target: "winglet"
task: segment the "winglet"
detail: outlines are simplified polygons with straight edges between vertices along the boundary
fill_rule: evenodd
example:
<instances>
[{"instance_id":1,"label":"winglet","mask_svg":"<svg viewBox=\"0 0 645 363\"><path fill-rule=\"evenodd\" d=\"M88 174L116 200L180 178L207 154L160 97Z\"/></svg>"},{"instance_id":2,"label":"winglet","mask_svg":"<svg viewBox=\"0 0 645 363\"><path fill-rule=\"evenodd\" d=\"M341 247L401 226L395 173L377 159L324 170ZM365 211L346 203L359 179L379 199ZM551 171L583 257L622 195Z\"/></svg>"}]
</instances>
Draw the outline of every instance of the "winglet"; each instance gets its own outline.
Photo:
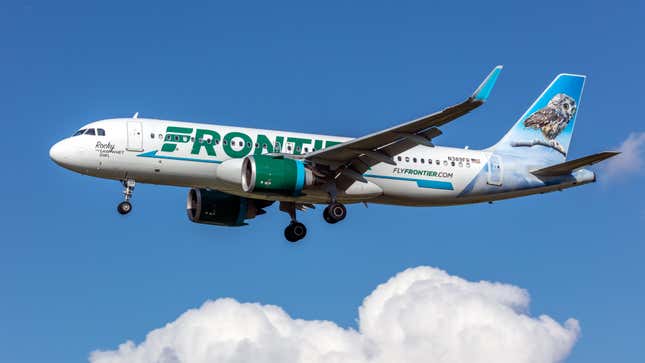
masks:
<instances>
[{"instance_id":1,"label":"winglet","mask_svg":"<svg viewBox=\"0 0 645 363\"><path fill-rule=\"evenodd\" d=\"M502 65L499 65L494 68L486 78L475 91L472 96L473 99L478 100L483 102L486 101L491 92L494 85L503 67Z\"/></svg>"}]
</instances>

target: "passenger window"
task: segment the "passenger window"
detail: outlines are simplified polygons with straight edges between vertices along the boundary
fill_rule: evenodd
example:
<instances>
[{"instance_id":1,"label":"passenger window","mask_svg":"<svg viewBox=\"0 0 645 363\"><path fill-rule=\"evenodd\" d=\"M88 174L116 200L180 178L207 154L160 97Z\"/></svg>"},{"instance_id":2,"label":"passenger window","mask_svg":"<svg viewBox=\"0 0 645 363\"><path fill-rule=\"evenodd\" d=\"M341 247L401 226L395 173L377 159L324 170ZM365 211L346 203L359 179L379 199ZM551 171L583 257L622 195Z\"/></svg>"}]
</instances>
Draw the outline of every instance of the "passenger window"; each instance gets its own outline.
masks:
<instances>
[{"instance_id":1,"label":"passenger window","mask_svg":"<svg viewBox=\"0 0 645 363\"><path fill-rule=\"evenodd\" d=\"M428 159L428 164L432 164L432 160L430 159Z\"/></svg>"},{"instance_id":2,"label":"passenger window","mask_svg":"<svg viewBox=\"0 0 645 363\"><path fill-rule=\"evenodd\" d=\"M451 163L451 166L455 167L453 166L455 166L455 162L453 160Z\"/></svg>"},{"instance_id":3,"label":"passenger window","mask_svg":"<svg viewBox=\"0 0 645 363\"><path fill-rule=\"evenodd\" d=\"M463 167L463 162L459 162L458 166L459 164L459 167Z\"/></svg>"},{"instance_id":4,"label":"passenger window","mask_svg":"<svg viewBox=\"0 0 645 363\"><path fill-rule=\"evenodd\" d=\"M300 152L301 149L300 146L298 146L295 148L296 152Z\"/></svg>"},{"instance_id":5,"label":"passenger window","mask_svg":"<svg viewBox=\"0 0 645 363\"><path fill-rule=\"evenodd\" d=\"M398 156L397 159L398 161L402 161L402 157L400 156Z\"/></svg>"},{"instance_id":6,"label":"passenger window","mask_svg":"<svg viewBox=\"0 0 645 363\"><path fill-rule=\"evenodd\" d=\"M290 151L291 151L291 146L287 146L287 150Z\"/></svg>"},{"instance_id":7,"label":"passenger window","mask_svg":"<svg viewBox=\"0 0 645 363\"><path fill-rule=\"evenodd\" d=\"M192 137L190 138L191 142L194 142L196 140L194 139L196 138Z\"/></svg>"},{"instance_id":8,"label":"passenger window","mask_svg":"<svg viewBox=\"0 0 645 363\"><path fill-rule=\"evenodd\" d=\"M420 161L423 165L425 162L426 161L422 158L421 157Z\"/></svg>"},{"instance_id":9,"label":"passenger window","mask_svg":"<svg viewBox=\"0 0 645 363\"><path fill-rule=\"evenodd\" d=\"M443 165L446 166L448 165L448 161L446 160L444 160Z\"/></svg>"},{"instance_id":10,"label":"passenger window","mask_svg":"<svg viewBox=\"0 0 645 363\"><path fill-rule=\"evenodd\" d=\"M405 157L405 162L409 162L410 160L410 158L409 157Z\"/></svg>"},{"instance_id":11,"label":"passenger window","mask_svg":"<svg viewBox=\"0 0 645 363\"><path fill-rule=\"evenodd\" d=\"M259 148L259 143L256 142L255 144L255 148Z\"/></svg>"},{"instance_id":12,"label":"passenger window","mask_svg":"<svg viewBox=\"0 0 645 363\"><path fill-rule=\"evenodd\" d=\"M308 152L308 148L306 146L304 149L305 154L306 153Z\"/></svg>"},{"instance_id":13,"label":"passenger window","mask_svg":"<svg viewBox=\"0 0 645 363\"><path fill-rule=\"evenodd\" d=\"M87 135L95 135L95 129L91 128L90 129L86 129L88 130L84 133Z\"/></svg>"},{"instance_id":14,"label":"passenger window","mask_svg":"<svg viewBox=\"0 0 645 363\"><path fill-rule=\"evenodd\" d=\"M211 144L212 140L213 139L208 139L206 140L207 144Z\"/></svg>"},{"instance_id":15,"label":"passenger window","mask_svg":"<svg viewBox=\"0 0 645 363\"><path fill-rule=\"evenodd\" d=\"M413 159L414 164L415 163L417 163L417 159L415 156Z\"/></svg>"},{"instance_id":16,"label":"passenger window","mask_svg":"<svg viewBox=\"0 0 645 363\"><path fill-rule=\"evenodd\" d=\"M172 141L172 136L170 135L166 135L166 141Z\"/></svg>"},{"instance_id":17,"label":"passenger window","mask_svg":"<svg viewBox=\"0 0 645 363\"><path fill-rule=\"evenodd\" d=\"M151 133L150 136L151 139L154 139L155 138L155 134L153 133Z\"/></svg>"},{"instance_id":18,"label":"passenger window","mask_svg":"<svg viewBox=\"0 0 645 363\"><path fill-rule=\"evenodd\" d=\"M251 142L247 142L247 147L251 147L252 145L252 143ZM243 146L243 142L242 141L240 146Z\"/></svg>"},{"instance_id":19,"label":"passenger window","mask_svg":"<svg viewBox=\"0 0 645 363\"><path fill-rule=\"evenodd\" d=\"M223 143L223 145L227 145L227 140L224 140Z\"/></svg>"},{"instance_id":20,"label":"passenger window","mask_svg":"<svg viewBox=\"0 0 645 363\"><path fill-rule=\"evenodd\" d=\"M265 149L267 149L267 145L265 142L263 145L262 143L262 148Z\"/></svg>"},{"instance_id":21,"label":"passenger window","mask_svg":"<svg viewBox=\"0 0 645 363\"><path fill-rule=\"evenodd\" d=\"M158 135L159 139L163 139L163 135L161 134Z\"/></svg>"},{"instance_id":22,"label":"passenger window","mask_svg":"<svg viewBox=\"0 0 645 363\"><path fill-rule=\"evenodd\" d=\"M201 144L205 143L204 142L204 141L201 137L199 140L198 138L198 143Z\"/></svg>"},{"instance_id":23,"label":"passenger window","mask_svg":"<svg viewBox=\"0 0 645 363\"><path fill-rule=\"evenodd\" d=\"M440 165L440 161L438 160L435 161L436 165Z\"/></svg>"},{"instance_id":24,"label":"passenger window","mask_svg":"<svg viewBox=\"0 0 645 363\"><path fill-rule=\"evenodd\" d=\"M276 151L280 151L281 149L281 145L278 141L277 143L276 141L275 146Z\"/></svg>"}]
</instances>

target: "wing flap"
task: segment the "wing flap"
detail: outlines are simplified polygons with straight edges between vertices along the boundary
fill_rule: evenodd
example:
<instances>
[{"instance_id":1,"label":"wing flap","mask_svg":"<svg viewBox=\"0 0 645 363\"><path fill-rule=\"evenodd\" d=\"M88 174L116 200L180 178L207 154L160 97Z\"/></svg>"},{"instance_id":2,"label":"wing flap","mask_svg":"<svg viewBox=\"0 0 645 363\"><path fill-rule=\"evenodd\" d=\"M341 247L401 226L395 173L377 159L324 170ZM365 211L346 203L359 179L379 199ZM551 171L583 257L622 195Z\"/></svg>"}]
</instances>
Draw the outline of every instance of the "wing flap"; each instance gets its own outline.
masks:
<instances>
[{"instance_id":1,"label":"wing flap","mask_svg":"<svg viewBox=\"0 0 645 363\"><path fill-rule=\"evenodd\" d=\"M569 161L544 168L531 171L532 174L544 177L566 175L571 174L573 171L582 167L594 164L620 154L620 152L610 151L605 151Z\"/></svg>"}]
</instances>

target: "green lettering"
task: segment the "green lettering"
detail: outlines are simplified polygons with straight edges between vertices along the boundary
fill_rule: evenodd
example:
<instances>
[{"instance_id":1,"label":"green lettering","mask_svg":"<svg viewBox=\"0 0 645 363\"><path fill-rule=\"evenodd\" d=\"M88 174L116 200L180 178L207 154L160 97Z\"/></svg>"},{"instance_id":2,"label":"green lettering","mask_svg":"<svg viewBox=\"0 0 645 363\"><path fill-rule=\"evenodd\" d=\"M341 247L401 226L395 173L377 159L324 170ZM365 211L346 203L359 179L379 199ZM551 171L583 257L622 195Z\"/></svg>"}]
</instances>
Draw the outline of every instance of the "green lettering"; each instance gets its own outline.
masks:
<instances>
[{"instance_id":1,"label":"green lettering","mask_svg":"<svg viewBox=\"0 0 645 363\"><path fill-rule=\"evenodd\" d=\"M161 151L164 152L174 152L176 149L177 145L173 143L163 143Z\"/></svg>"},{"instance_id":2,"label":"green lettering","mask_svg":"<svg viewBox=\"0 0 645 363\"><path fill-rule=\"evenodd\" d=\"M315 140L314 145L314 150L319 150L323 148L323 140Z\"/></svg>"},{"instance_id":3,"label":"green lettering","mask_svg":"<svg viewBox=\"0 0 645 363\"><path fill-rule=\"evenodd\" d=\"M325 148L328 148L335 145L340 144L343 142L330 141L326 141Z\"/></svg>"},{"instance_id":4,"label":"green lettering","mask_svg":"<svg viewBox=\"0 0 645 363\"><path fill-rule=\"evenodd\" d=\"M192 128L178 127L172 126L168 126L166 132L169 133L176 133L191 134L193 130Z\"/></svg>"},{"instance_id":5,"label":"green lettering","mask_svg":"<svg viewBox=\"0 0 645 363\"><path fill-rule=\"evenodd\" d=\"M266 145L266 153L273 153L276 148L276 144L280 144L279 145L276 152L280 152L284 139L284 137L280 136L276 137L275 142L272 142L266 135L258 134L256 143L257 141L258 146L255 150L254 154L257 155L262 154L264 149L264 145Z\"/></svg>"},{"instance_id":6,"label":"green lettering","mask_svg":"<svg viewBox=\"0 0 645 363\"><path fill-rule=\"evenodd\" d=\"M210 130L197 129L194 143L191 152L191 154L199 155L202 147L206 150L206 151L209 156L216 156L216 153L214 149L214 145L219 142L220 138L220 134L214 131ZM205 136L211 136L208 143Z\"/></svg>"},{"instance_id":7,"label":"green lettering","mask_svg":"<svg viewBox=\"0 0 645 363\"><path fill-rule=\"evenodd\" d=\"M302 148L303 150L303 145L311 143L311 139L289 137L288 139L287 137L287 142L291 142L294 143L294 147L293 154L297 155L301 154Z\"/></svg>"},{"instance_id":8,"label":"green lettering","mask_svg":"<svg viewBox=\"0 0 645 363\"><path fill-rule=\"evenodd\" d=\"M232 132L225 135L223 143L223 149L227 155L233 158L240 158L248 155L252 148L252 142L251 138L247 135L240 132ZM232 146L231 142L235 137L243 139L243 146L241 150L234 150Z\"/></svg>"}]
</instances>

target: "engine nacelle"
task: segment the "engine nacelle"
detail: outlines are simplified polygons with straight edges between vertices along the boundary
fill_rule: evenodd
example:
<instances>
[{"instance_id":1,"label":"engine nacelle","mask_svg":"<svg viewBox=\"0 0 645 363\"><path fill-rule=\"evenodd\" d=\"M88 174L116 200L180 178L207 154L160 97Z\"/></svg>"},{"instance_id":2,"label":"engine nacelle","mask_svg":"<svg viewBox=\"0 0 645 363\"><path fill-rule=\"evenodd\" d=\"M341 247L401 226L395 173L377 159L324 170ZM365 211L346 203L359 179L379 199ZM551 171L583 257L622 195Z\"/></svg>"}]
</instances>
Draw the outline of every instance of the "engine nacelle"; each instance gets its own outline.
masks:
<instances>
[{"instance_id":1,"label":"engine nacelle","mask_svg":"<svg viewBox=\"0 0 645 363\"><path fill-rule=\"evenodd\" d=\"M265 155L256 155L252 156L247 156L243 161L241 169L242 173L241 178L242 188L245 192L262 191L266 191L299 195L304 187L313 185L315 181L315 177L310 169L305 167L303 161L288 158Z\"/></svg>"},{"instance_id":2,"label":"engine nacelle","mask_svg":"<svg viewBox=\"0 0 645 363\"><path fill-rule=\"evenodd\" d=\"M193 189L189 190L187 201L187 213L188 217L192 222L205 224L209 224L223 226L241 226L246 225L245 220L266 213L262 208L272 205L272 201L257 200L245 198L213 190L199 189Z\"/></svg>"}]
</instances>

